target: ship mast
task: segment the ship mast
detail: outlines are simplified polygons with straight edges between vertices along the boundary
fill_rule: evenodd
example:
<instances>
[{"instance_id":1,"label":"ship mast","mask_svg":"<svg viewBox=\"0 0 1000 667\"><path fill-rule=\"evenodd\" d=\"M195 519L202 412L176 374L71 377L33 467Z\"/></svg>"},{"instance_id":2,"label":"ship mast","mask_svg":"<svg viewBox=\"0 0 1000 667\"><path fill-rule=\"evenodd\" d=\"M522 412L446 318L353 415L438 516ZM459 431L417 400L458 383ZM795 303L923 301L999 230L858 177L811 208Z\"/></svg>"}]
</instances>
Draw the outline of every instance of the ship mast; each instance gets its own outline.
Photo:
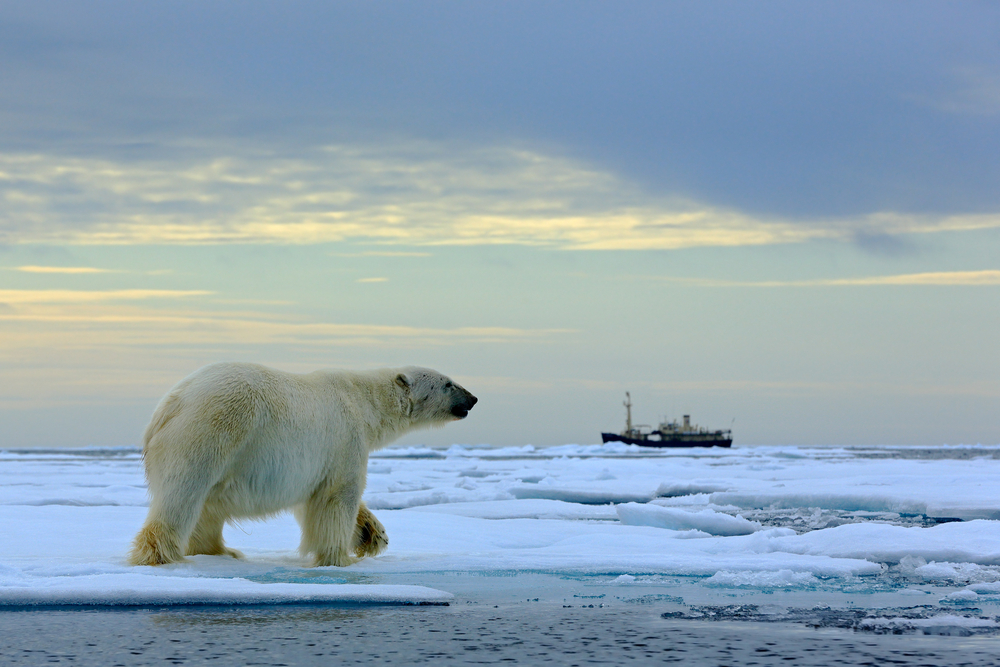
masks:
<instances>
[{"instance_id":1,"label":"ship mast","mask_svg":"<svg viewBox=\"0 0 1000 667\"><path fill-rule=\"evenodd\" d=\"M630 393L626 392L627 400L623 404L627 410L626 433L630 435L633 429L632 425L631 408L632 406L630 398Z\"/></svg>"}]
</instances>

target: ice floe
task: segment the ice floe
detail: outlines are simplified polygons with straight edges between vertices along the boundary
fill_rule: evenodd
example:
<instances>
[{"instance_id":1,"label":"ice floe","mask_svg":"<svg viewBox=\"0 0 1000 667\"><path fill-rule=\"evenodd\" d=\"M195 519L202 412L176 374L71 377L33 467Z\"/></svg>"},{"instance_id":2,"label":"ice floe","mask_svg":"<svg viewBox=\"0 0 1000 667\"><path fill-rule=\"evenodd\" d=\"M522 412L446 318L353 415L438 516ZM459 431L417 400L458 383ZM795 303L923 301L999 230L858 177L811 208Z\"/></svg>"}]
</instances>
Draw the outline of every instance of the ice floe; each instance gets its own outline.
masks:
<instances>
[{"instance_id":1,"label":"ice floe","mask_svg":"<svg viewBox=\"0 0 1000 667\"><path fill-rule=\"evenodd\" d=\"M620 444L549 447L403 447L386 449L371 456L365 501L387 528L391 544L384 555L344 568L309 568L297 553L299 529L289 514L264 522L246 521L226 528L226 542L245 553L247 560L202 556L160 568L129 568L124 560L130 541L143 520L148 502L138 449L8 450L0 454L0 604L258 604L302 601L412 603L447 601L449 593L421 586L431 573L543 572L575 577L598 575L617 586L633 587L676 578L709 594L730 591L893 591L916 604L928 599L956 608L1000 599L1000 506L994 493L1000 467L1000 449L987 447L917 448L768 448L653 450Z\"/></svg>"}]
</instances>

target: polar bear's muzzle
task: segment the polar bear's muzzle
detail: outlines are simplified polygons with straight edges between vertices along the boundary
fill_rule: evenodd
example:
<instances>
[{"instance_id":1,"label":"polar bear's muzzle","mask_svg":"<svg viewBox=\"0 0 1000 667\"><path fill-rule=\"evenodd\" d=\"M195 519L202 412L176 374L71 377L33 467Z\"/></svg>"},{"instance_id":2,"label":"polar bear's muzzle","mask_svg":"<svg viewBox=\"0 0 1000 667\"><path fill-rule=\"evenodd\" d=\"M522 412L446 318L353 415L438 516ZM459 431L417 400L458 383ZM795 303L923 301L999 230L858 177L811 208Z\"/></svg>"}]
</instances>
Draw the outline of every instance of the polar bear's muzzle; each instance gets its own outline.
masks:
<instances>
[{"instance_id":1,"label":"polar bear's muzzle","mask_svg":"<svg viewBox=\"0 0 1000 667\"><path fill-rule=\"evenodd\" d=\"M464 419L472 408L478 401L477 397L468 392L463 390L465 395L463 396L462 400L454 405L451 410L451 414L458 419Z\"/></svg>"}]
</instances>

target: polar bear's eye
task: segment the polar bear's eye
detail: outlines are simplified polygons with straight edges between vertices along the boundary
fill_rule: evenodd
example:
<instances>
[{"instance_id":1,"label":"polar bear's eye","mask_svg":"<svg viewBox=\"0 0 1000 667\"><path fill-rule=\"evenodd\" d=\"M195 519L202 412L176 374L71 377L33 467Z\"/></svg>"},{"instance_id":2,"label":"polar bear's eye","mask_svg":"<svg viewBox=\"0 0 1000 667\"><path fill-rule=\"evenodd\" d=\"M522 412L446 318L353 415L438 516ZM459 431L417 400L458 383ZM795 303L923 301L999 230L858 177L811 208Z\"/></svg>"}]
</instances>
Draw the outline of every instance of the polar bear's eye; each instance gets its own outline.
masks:
<instances>
[{"instance_id":1,"label":"polar bear's eye","mask_svg":"<svg viewBox=\"0 0 1000 667\"><path fill-rule=\"evenodd\" d=\"M448 382L443 386L447 389L448 388L450 388L454 385L450 382Z\"/></svg>"}]
</instances>

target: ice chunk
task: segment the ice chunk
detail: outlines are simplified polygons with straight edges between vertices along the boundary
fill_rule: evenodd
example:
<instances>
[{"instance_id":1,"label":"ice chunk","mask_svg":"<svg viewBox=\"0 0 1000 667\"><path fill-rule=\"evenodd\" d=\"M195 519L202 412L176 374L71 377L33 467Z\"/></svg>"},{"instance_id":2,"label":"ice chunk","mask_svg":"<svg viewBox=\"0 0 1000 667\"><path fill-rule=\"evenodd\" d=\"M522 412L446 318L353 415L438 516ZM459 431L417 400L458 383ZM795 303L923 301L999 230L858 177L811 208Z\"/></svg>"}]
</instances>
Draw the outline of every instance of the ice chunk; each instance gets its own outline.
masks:
<instances>
[{"instance_id":1,"label":"ice chunk","mask_svg":"<svg viewBox=\"0 0 1000 667\"><path fill-rule=\"evenodd\" d=\"M979 600L979 595L975 591L968 589L964 589L949 594L942 599L942 602L960 603L975 602Z\"/></svg>"},{"instance_id":2,"label":"ice chunk","mask_svg":"<svg viewBox=\"0 0 1000 667\"><path fill-rule=\"evenodd\" d=\"M434 487L428 484L420 482L396 482L388 486L387 491L391 493L409 492L430 490L434 488Z\"/></svg>"},{"instance_id":3,"label":"ice chunk","mask_svg":"<svg viewBox=\"0 0 1000 667\"><path fill-rule=\"evenodd\" d=\"M897 494L887 492L862 494L856 493L798 493L791 491L777 493L765 491L759 493L749 494L742 492L721 492L712 494L711 501L717 504L727 504L751 508L790 509L806 507L849 511L896 512L915 514L926 514L929 508L925 502L900 499Z\"/></svg>"},{"instance_id":4,"label":"ice chunk","mask_svg":"<svg viewBox=\"0 0 1000 667\"><path fill-rule=\"evenodd\" d=\"M366 496L365 500L369 509L401 509L418 506L458 502L462 502L468 499L466 495L457 495L461 492L451 493L440 490L436 490L428 493L422 492L394 492L389 496Z\"/></svg>"},{"instance_id":5,"label":"ice chunk","mask_svg":"<svg viewBox=\"0 0 1000 667\"><path fill-rule=\"evenodd\" d=\"M786 568L775 572L741 572L721 571L704 581L705 585L722 587L739 588L758 588L762 589L775 588L806 587L819 585L821 581L809 572L795 572Z\"/></svg>"},{"instance_id":6,"label":"ice chunk","mask_svg":"<svg viewBox=\"0 0 1000 667\"><path fill-rule=\"evenodd\" d=\"M775 540L772 548L790 553L821 554L836 557L860 558L883 563L900 563L909 556L930 561L992 565L1000 564L1000 522L978 520L976 521L947 523L928 528L898 526L870 523L848 524Z\"/></svg>"},{"instance_id":7,"label":"ice chunk","mask_svg":"<svg viewBox=\"0 0 1000 667\"><path fill-rule=\"evenodd\" d=\"M432 512L487 519L547 519L570 520L614 520L619 517L613 506L609 505L598 506L543 499L525 499L523 500L505 500L425 505L410 508L408 511Z\"/></svg>"},{"instance_id":8,"label":"ice chunk","mask_svg":"<svg viewBox=\"0 0 1000 667\"><path fill-rule=\"evenodd\" d=\"M990 582L972 584L963 589L951 593L945 596L941 601L947 603L975 603L981 600L996 600L1000 599L1000 582Z\"/></svg>"},{"instance_id":9,"label":"ice chunk","mask_svg":"<svg viewBox=\"0 0 1000 667\"><path fill-rule=\"evenodd\" d=\"M638 525L651 526L676 530L699 530L712 535L723 536L748 535L762 528L761 523L748 521L739 516L733 516L708 509L693 512L677 508L670 508L647 504L630 503L616 507L620 521L627 525Z\"/></svg>"},{"instance_id":10,"label":"ice chunk","mask_svg":"<svg viewBox=\"0 0 1000 667\"><path fill-rule=\"evenodd\" d=\"M514 486L507 491L517 499L546 499L588 504L601 504L647 502L655 495L651 492L631 492L619 486L612 488L593 488L589 489L543 486L536 486Z\"/></svg>"},{"instance_id":11,"label":"ice chunk","mask_svg":"<svg viewBox=\"0 0 1000 667\"><path fill-rule=\"evenodd\" d=\"M926 618L880 617L862 619L858 623L858 629L872 631L879 633L898 633L906 631L919 631L925 634L940 635L956 635L963 636L972 634L972 630L994 629L1000 627L995 620L976 617L968 617L948 614Z\"/></svg>"},{"instance_id":12,"label":"ice chunk","mask_svg":"<svg viewBox=\"0 0 1000 667\"><path fill-rule=\"evenodd\" d=\"M660 485L656 492L656 496L669 498L699 494L708 494L727 491L732 488L730 484L711 482L689 482L681 483L671 482L669 483L665 482Z\"/></svg>"},{"instance_id":13,"label":"ice chunk","mask_svg":"<svg viewBox=\"0 0 1000 667\"><path fill-rule=\"evenodd\" d=\"M915 568L912 573L929 581L949 581L966 583L995 581L1000 579L1000 573L996 569L982 566L972 563L953 563L933 561Z\"/></svg>"}]
</instances>

